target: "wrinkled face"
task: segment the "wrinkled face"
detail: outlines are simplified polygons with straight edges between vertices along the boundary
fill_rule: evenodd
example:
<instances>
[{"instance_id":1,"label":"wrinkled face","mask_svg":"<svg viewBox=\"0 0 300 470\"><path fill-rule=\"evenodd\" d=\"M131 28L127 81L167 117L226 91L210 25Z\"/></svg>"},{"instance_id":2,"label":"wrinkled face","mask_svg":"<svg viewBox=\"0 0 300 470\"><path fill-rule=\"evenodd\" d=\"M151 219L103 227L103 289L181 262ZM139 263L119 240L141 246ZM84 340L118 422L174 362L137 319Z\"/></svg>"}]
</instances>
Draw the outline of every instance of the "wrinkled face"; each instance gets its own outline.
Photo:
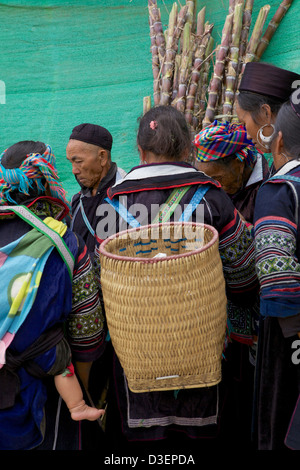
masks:
<instances>
[{"instance_id":1,"label":"wrinkled face","mask_svg":"<svg viewBox=\"0 0 300 470\"><path fill-rule=\"evenodd\" d=\"M103 170L107 160L107 152L99 147L79 141L71 139L68 143L66 150L67 159L72 163L72 172L80 184L93 190L97 190L99 184L102 178Z\"/></svg>"},{"instance_id":2,"label":"wrinkled face","mask_svg":"<svg viewBox=\"0 0 300 470\"><path fill-rule=\"evenodd\" d=\"M196 168L219 182L226 193L232 195L239 191L243 184L243 179L244 163L236 159L229 162L231 163L225 164L217 163L213 161L209 162L202 162L196 161Z\"/></svg>"}]
</instances>

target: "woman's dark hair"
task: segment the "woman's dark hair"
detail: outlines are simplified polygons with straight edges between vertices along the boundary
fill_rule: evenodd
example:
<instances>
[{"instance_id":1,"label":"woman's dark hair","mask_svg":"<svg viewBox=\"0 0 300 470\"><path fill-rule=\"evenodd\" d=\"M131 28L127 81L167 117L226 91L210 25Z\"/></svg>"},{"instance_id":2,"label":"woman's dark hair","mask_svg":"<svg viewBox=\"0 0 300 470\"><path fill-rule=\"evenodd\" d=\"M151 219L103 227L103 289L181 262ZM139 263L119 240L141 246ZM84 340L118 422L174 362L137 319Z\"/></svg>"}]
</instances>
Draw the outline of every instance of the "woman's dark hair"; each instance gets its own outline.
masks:
<instances>
[{"instance_id":1,"label":"woman's dark hair","mask_svg":"<svg viewBox=\"0 0 300 470\"><path fill-rule=\"evenodd\" d=\"M43 142L35 141L21 141L8 148L1 159L1 163L6 169L10 169L19 168L22 163L30 153L37 153L42 154L46 151L46 146ZM40 195L40 191L36 185L33 185L28 191L29 194L27 195L17 190L11 191L11 198L18 204L23 204L28 201L35 198Z\"/></svg>"},{"instance_id":2,"label":"woman's dark hair","mask_svg":"<svg viewBox=\"0 0 300 470\"><path fill-rule=\"evenodd\" d=\"M175 161L181 160L185 154L191 150L191 138L188 126L184 114L172 106L159 106L152 108L139 119L139 127L137 135L137 144L144 150L149 151L159 157L163 156Z\"/></svg>"},{"instance_id":3,"label":"woman's dark hair","mask_svg":"<svg viewBox=\"0 0 300 470\"><path fill-rule=\"evenodd\" d=\"M241 108L245 111L250 112L252 118L255 123L259 125L259 116L261 111L261 107L265 104L269 104L272 114L277 115L281 106L284 102L279 99L271 97L267 95L262 95L252 92L244 91L240 91L237 96L238 103Z\"/></svg>"},{"instance_id":4,"label":"woman's dark hair","mask_svg":"<svg viewBox=\"0 0 300 470\"><path fill-rule=\"evenodd\" d=\"M286 151L289 155L295 159L300 158L300 119L292 108L290 101L283 103L277 116L275 123L275 130L276 136L280 130L283 137L284 147Z\"/></svg>"},{"instance_id":5,"label":"woman's dark hair","mask_svg":"<svg viewBox=\"0 0 300 470\"><path fill-rule=\"evenodd\" d=\"M20 167L20 166L25 159L28 154L34 153L38 153L42 154L46 151L46 146L43 142L35 141L20 141L7 149L2 158L1 163L6 169L12 169Z\"/></svg>"}]
</instances>

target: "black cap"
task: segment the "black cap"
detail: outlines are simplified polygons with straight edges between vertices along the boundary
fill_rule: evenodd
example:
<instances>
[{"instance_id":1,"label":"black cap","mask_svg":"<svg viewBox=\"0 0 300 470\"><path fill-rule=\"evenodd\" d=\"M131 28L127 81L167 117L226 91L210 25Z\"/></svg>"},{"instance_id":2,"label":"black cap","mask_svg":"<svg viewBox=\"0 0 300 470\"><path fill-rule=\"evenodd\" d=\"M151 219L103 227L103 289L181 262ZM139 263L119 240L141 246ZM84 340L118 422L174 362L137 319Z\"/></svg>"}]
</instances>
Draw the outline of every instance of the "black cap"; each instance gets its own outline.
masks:
<instances>
[{"instance_id":1,"label":"black cap","mask_svg":"<svg viewBox=\"0 0 300 470\"><path fill-rule=\"evenodd\" d=\"M293 87L294 82L300 79L300 75L296 73L280 68L270 64L259 62L250 62L246 64L239 88L239 92L248 91L272 97L284 102L288 100L295 86Z\"/></svg>"},{"instance_id":2,"label":"black cap","mask_svg":"<svg viewBox=\"0 0 300 470\"><path fill-rule=\"evenodd\" d=\"M105 128L101 126L87 123L83 123L73 128L70 138L71 139L77 140L95 145L110 151L112 147L113 140L112 136L109 131Z\"/></svg>"}]
</instances>

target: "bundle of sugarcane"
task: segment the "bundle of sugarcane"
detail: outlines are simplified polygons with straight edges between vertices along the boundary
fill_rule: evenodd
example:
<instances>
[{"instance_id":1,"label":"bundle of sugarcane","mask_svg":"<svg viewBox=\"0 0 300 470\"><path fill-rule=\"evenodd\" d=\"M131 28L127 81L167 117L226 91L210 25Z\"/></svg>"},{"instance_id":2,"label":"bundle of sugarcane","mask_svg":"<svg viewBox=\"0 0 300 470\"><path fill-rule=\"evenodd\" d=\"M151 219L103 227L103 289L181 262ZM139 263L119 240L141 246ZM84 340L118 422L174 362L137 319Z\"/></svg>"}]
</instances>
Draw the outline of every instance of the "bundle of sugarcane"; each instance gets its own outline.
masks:
<instances>
[{"instance_id":1,"label":"bundle of sugarcane","mask_svg":"<svg viewBox=\"0 0 300 470\"><path fill-rule=\"evenodd\" d=\"M264 34L263 31L267 17L270 10L270 5L266 5L261 8L259 12L250 37L249 34L252 18L254 0L234 0L230 1L229 12L225 22L222 38L220 52L217 51L217 59L214 68L214 73L209 85L208 100L205 116L202 123L203 127L209 125L215 119L233 121L237 119L234 109L240 81L245 66L248 62L260 60L279 24L289 8L293 0L284 0L279 6ZM222 113L217 112L220 108L215 107L219 99L221 102ZM228 54L225 60L221 47L224 50L228 49ZM230 42L228 45L228 34L230 37ZM222 97L222 89L226 89L225 90ZM220 72L220 67L223 72L223 76ZM228 19L232 16L232 22Z\"/></svg>"},{"instance_id":2,"label":"bundle of sugarcane","mask_svg":"<svg viewBox=\"0 0 300 470\"><path fill-rule=\"evenodd\" d=\"M283 0L266 29L264 33L263 32L270 6L266 5L261 8L255 22L250 37L250 29L252 21L254 0L229 0L229 6L222 32L221 42L214 48L214 41L212 34L214 25L205 20L206 12L205 6L196 14L196 0L186 0L185 5L179 7L175 1L169 14L167 29L164 32L160 10L157 4L157 0L148 0L149 19L152 59L154 105L172 105L184 113L193 134L217 119L231 121L235 119L235 106L238 87L246 62L260 60L278 26L291 4L293 0ZM151 107L151 97L144 97L144 113Z\"/></svg>"},{"instance_id":3,"label":"bundle of sugarcane","mask_svg":"<svg viewBox=\"0 0 300 470\"><path fill-rule=\"evenodd\" d=\"M187 0L185 5L179 8L175 1L169 14L167 30L163 31L160 9L157 4L157 0L148 0L149 21L151 44L153 79L153 93L154 105L173 105L184 113L189 124L197 130L203 117L203 98L203 89L207 90L209 73L208 68L212 53L212 40L211 36L213 25L205 21L205 7L196 15L195 0ZM144 97L144 113L151 107L151 97ZM207 83L203 82L204 77Z\"/></svg>"}]
</instances>

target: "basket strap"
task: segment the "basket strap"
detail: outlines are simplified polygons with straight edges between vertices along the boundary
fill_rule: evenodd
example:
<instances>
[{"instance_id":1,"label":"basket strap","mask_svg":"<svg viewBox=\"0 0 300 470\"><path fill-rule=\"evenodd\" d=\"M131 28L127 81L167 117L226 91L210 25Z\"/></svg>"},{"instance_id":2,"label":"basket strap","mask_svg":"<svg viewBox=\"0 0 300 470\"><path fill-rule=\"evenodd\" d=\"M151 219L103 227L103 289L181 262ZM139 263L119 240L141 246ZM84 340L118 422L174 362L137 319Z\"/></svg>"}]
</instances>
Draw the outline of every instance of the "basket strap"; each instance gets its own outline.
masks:
<instances>
[{"instance_id":1,"label":"basket strap","mask_svg":"<svg viewBox=\"0 0 300 470\"><path fill-rule=\"evenodd\" d=\"M140 224L137 219L136 220L133 216L124 205L120 203L119 199L114 199L110 200L109 198L105 198L105 201L109 203L115 210L125 221L126 223L134 228L140 227Z\"/></svg>"},{"instance_id":2,"label":"basket strap","mask_svg":"<svg viewBox=\"0 0 300 470\"><path fill-rule=\"evenodd\" d=\"M170 218L176 207L179 203L184 194L191 188L189 186L182 188L176 188L169 197L165 204L166 206L164 210L159 212L156 217L152 223L157 223L166 222ZM184 222L188 221L191 215L201 201L207 191L210 187L210 185L206 185L198 188L190 202L186 207L179 220L179 221ZM133 216L124 205L122 205L118 199L113 199L105 198L105 201L109 203L119 214L128 224L134 228L140 227L140 223Z\"/></svg>"},{"instance_id":3,"label":"basket strap","mask_svg":"<svg viewBox=\"0 0 300 470\"><path fill-rule=\"evenodd\" d=\"M87 228L92 235L93 236L95 236L95 232L91 226L84 210L82 199L83 196L81 195L79 200L79 204L78 204L72 217L71 223L70 226L71 230L73 230L75 219L79 210L80 210L83 220Z\"/></svg>"},{"instance_id":4,"label":"basket strap","mask_svg":"<svg viewBox=\"0 0 300 470\"><path fill-rule=\"evenodd\" d=\"M88 229L93 236L95 235L95 231L94 230L91 226L84 210L83 203L82 204L82 199L80 196L80 208L81 214L83 218L85 224Z\"/></svg>"},{"instance_id":5,"label":"basket strap","mask_svg":"<svg viewBox=\"0 0 300 470\"><path fill-rule=\"evenodd\" d=\"M210 188L210 185L203 185L198 188L190 202L182 214L179 220L179 222L187 222L190 218L192 214L203 198L206 193Z\"/></svg>"},{"instance_id":6,"label":"basket strap","mask_svg":"<svg viewBox=\"0 0 300 470\"><path fill-rule=\"evenodd\" d=\"M51 240L53 244L57 249L60 255L66 264L71 280L73 276L74 262L74 257L64 240L58 233L46 224L37 216L29 209L25 206L21 205L22 206L1 206L1 211L13 212L33 227Z\"/></svg>"},{"instance_id":7,"label":"basket strap","mask_svg":"<svg viewBox=\"0 0 300 470\"><path fill-rule=\"evenodd\" d=\"M266 183L273 180L278 180L280 183L280 180L294 181L300 183L300 177L292 176L293 175L288 175L284 174L286 175L280 175L276 176L276 175L273 176L267 180L266 179Z\"/></svg>"},{"instance_id":8,"label":"basket strap","mask_svg":"<svg viewBox=\"0 0 300 470\"><path fill-rule=\"evenodd\" d=\"M190 188L190 186L184 186L186 187L177 188L173 191L169 197L164 205L163 209L159 211L155 218L152 222L152 224L161 223L167 222L170 218L171 216L174 212L180 201L184 195Z\"/></svg>"},{"instance_id":9,"label":"basket strap","mask_svg":"<svg viewBox=\"0 0 300 470\"><path fill-rule=\"evenodd\" d=\"M166 222L170 218L176 207L179 203L184 194L189 190L190 186L185 186L187 187L175 188L167 200L162 211L159 211L152 223L157 223ZM112 199L106 198L105 200L113 207L126 222L134 228L140 227L140 223L133 216L124 205L122 205L118 199Z\"/></svg>"}]
</instances>

